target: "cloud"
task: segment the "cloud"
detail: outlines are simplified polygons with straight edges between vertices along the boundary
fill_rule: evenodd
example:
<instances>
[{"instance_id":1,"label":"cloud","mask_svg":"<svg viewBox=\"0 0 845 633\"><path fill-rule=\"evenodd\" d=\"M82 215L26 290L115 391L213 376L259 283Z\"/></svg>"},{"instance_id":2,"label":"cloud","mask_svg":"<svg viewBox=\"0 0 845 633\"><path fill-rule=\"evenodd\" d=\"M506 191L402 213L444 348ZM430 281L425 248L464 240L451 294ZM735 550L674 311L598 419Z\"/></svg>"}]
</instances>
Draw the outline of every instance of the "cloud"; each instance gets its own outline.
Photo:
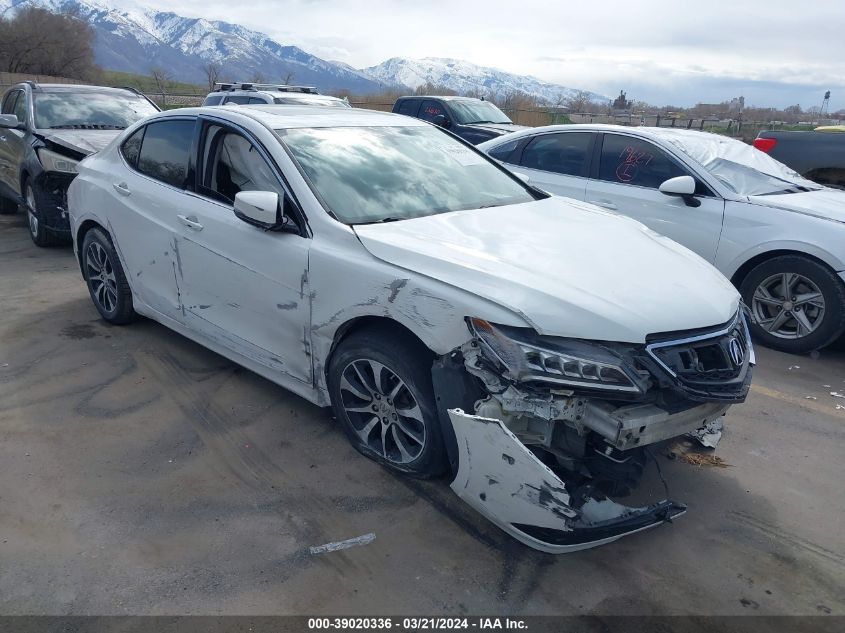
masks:
<instances>
[{"instance_id":1,"label":"cloud","mask_svg":"<svg viewBox=\"0 0 845 633\"><path fill-rule=\"evenodd\" d=\"M464 0L458 4L452 0L368 0L256 0L233 7L225 0L181 0L178 13L238 23L266 33L284 44L294 44L321 57L343 61L357 67L371 66L391 57L453 57L596 92L616 94L623 87L635 98L679 105L726 100L747 90L746 100L768 99L765 105L783 106L803 97L802 105L822 88L832 90L832 109L845 108L845 40L841 33L845 18L845 3L825 0L807 0L799 6L768 0L712 0L694 7L684 3L668 4L663 0L606 0L600 3L551 3L546 0ZM158 9L173 10L169 0L139 0Z\"/></svg>"}]
</instances>

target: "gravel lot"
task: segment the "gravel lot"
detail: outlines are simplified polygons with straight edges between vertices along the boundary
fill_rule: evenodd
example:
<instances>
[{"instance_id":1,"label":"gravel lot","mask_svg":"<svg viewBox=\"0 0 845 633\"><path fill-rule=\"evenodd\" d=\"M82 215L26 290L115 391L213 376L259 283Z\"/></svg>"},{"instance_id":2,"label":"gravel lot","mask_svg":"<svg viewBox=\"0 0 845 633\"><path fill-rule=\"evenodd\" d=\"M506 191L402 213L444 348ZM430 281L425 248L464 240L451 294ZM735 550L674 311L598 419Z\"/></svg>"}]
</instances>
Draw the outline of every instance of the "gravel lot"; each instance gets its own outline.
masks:
<instances>
[{"instance_id":1,"label":"gravel lot","mask_svg":"<svg viewBox=\"0 0 845 633\"><path fill-rule=\"evenodd\" d=\"M327 413L149 320L114 328L98 319L69 248L41 250L31 244L20 215L0 220L0 614L743 614L845 614L845 470L841 456L845 431L845 400L829 395L845 389L845 347L823 351L817 358L794 357L759 348L754 387L747 403L731 410L718 454L726 467L699 466L666 457L670 447L661 447L658 457L674 498L689 504L689 512L675 522L595 550L555 558L523 547L464 506L443 481L421 483L397 477L356 454ZM373 532L371 544L314 556L309 547ZM641 494L656 499L662 492L652 466Z\"/></svg>"}]
</instances>

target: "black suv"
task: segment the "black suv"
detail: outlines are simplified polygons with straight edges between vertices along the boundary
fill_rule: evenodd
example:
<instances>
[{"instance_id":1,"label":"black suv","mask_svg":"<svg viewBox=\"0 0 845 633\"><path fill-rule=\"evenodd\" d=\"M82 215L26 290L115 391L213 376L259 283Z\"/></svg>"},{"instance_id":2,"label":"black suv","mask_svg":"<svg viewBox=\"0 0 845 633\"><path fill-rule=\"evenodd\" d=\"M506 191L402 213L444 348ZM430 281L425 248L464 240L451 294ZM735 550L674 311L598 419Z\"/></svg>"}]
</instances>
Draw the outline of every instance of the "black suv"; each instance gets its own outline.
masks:
<instances>
[{"instance_id":1,"label":"black suv","mask_svg":"<svg viewBox=\"0 0 845 633\"><path fill-rule=\"evenodd\" d=\"M523 129L525 126L516 125L493 103L481 99L453 96L415 96L411 97L400 97L394 104L392 112L425 120L440 126L475 145L508 133Z\"/></svg>"},{"instance_id":2,"label":"black suv","mask_svg":"<svg viewBox=\"0 0 845 633\"><path fill-rule=\"evenodd\" d=\"M67 188L77 172L77 163L86 156L102 149L125 128L140 119L159 110L153 102L132 89L26 82L11 87L3 97L0 118L0 214L15 214L20 204L26 209L31 237L37 246L48 246L70 239L66 207Z\"/></svg>"}]
</instances>

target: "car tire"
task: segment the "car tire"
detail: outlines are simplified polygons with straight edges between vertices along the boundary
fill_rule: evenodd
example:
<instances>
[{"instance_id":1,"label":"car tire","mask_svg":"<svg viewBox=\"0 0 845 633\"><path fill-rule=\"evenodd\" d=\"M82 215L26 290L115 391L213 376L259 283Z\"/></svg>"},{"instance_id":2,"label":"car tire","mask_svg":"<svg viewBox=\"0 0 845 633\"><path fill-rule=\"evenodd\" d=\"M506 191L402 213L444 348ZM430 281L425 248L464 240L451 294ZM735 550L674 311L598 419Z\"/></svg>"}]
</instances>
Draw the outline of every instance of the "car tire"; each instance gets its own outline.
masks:
<instances>
[{"instance_id":1,"label":"car tire","mask_svg":"<svg viewBox=\"0 0 845 633\"><path fill-rule=\"evenodd\" d=\"M826 346L841 336L845 330L845 285L834 272L820 262L801 255L785 255L772 258L754 267L745 277L740 286L740 292L744 301L751 311L751 328L752 340L765 346L789 353L807 353ZM788 286L789 292L784 293L783 289Z\"/></svg>"},{"instance_id":2,"label":"car tire","mask_svg":"<svg viewBox=\"0 0 845 633\"><path fill-rule=\"evenodd\" d=\"M371 327L354 332L338 346L331 358L328 370L328 383L334 415L341 423L350 441L359 452L395 471L420 479L433 478L444 473L448 464L436 407L431 375L432 354L417 340L397 327Z\"/></svg>"},{"instance_id":3,"label":"car tire","mask_svg":"<svg viewBox=\"0 0 845 633\"><path fill-rule=\"evenodd\" d=\"M137 317L133 307L132 294L123 269L111 240L105 232L97 228L89 230L85 235L82 244L81 257L83 273L92 301L103 319L110 323L118 325L129 323Z\"/></svg>"},{"instance_id":4,"label":"car tire","mask_svg":"<svg viewBox=\"0 0 845 633\"><path fill-rule=\"evenodd\" d=\"M44 206L41 194L37 188L33 186L31 182L26 182L24 186L24 207L27 217L27 223L31 239L38 247L48 247L57 245L63 243L62 239L44 225L42 210Z\"/></svg>"}]
</instances>

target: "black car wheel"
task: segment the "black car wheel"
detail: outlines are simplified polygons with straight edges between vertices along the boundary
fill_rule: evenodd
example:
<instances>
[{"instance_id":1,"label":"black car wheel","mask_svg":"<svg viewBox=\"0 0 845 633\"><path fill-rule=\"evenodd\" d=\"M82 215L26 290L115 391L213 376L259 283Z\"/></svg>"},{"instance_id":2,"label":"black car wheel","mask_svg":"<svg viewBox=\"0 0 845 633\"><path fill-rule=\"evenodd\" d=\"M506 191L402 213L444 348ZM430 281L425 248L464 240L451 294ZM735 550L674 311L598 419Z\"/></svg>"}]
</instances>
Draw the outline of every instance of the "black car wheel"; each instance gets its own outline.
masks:
<instances>
[{"instance_id":1,"label":"black car wheel","mask_svg":"<svg viewBox=\"0 0 845 633\"><path fill-rule=\"evenodd\" d=\"M25 210L27 215L27 222L30 235L34 243L40 247L47 247L56 245L64 242L58 236L45 226L43 216L43 203L39 194L35 187L30 182L26 182L24 189Z\"/></svg>"},{"instance_id":2,"label":"black car wheel","mask_svg":"<svg viewBox=\"0 0 845 633\"><path fill-rule=\"evenodd\" d=\"M133 307L131 290L114 247L106 233L99 229L91 229L86 233L82 243L81 254L83 272L93 303L104 320L114 324L125 324L137 318Z\"/></svg>"},{"instance_id":3,"label":"black car wheel","mask_svg":"<svg viewBox=\"0 0 845 633\"><path fill-rule=\"evenodd\" d=\"M386 327L367 329L355 332L342 342L332 356L328 371L328 381L334 414L341 422L350 441L358 451L396 471L420 478L431 478L444 473L447 463L430 375L432 356L418 341L398 329Z\"/></svg>"},{"instance_id":4,"label":"black car wheel","mask_svg":"<svg viewBox=\"0 0 845 633\"><path fill-rule=\"evenodd\" d=\"M784 255L763 262L750 271L740 286L741 295L751 311L751 321L752 339L768 347L791 353L806 353L828 345L845 332L845 286L835 273L819 262L800 255Z\"/></svg>"}]
</instances>

